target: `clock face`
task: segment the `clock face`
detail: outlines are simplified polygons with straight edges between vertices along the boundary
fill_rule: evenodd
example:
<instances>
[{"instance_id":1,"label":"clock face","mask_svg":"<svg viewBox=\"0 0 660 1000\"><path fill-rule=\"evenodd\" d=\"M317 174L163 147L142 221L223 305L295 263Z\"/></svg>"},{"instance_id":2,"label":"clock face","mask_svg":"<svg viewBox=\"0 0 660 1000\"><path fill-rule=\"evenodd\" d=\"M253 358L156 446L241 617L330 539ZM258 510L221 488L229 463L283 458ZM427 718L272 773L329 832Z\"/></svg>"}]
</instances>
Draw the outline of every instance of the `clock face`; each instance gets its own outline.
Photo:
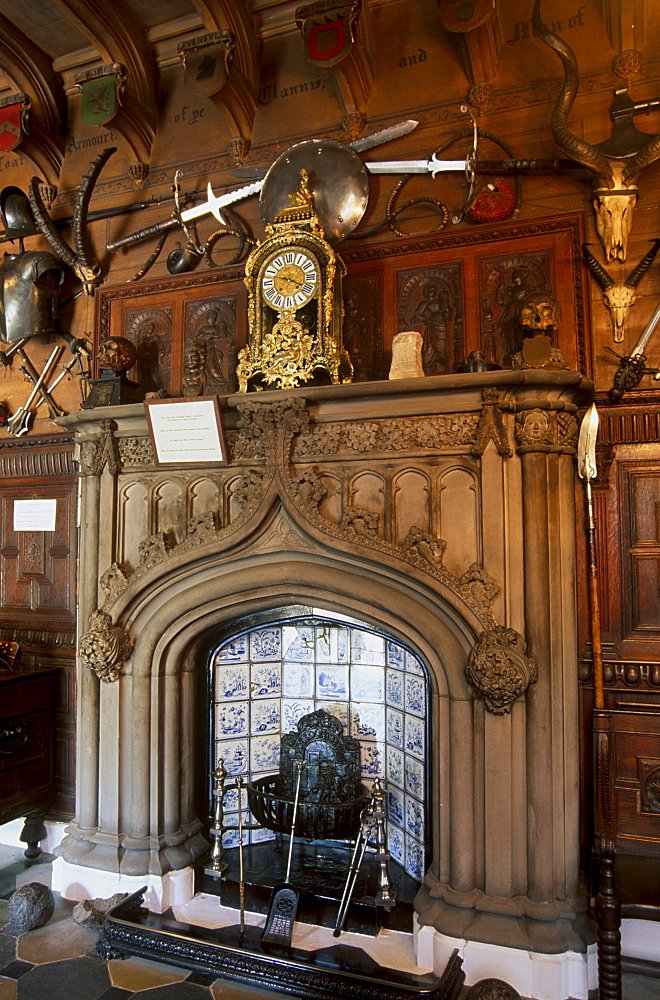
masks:
<instances>
[{"instance_id":1,"label":"clock face","mask_svg":"<svg viewBox=\"0 0 660 1000\"><path fill-rule=\"evenodd\" d=\"M263 273L261 281L264 298L276 310L290 309L297 310L306 304L316 293L318 284L318 270L316 262L305 253L299 250L288 250L280 253L269 261Z\"/></svg>"}]
</instances>

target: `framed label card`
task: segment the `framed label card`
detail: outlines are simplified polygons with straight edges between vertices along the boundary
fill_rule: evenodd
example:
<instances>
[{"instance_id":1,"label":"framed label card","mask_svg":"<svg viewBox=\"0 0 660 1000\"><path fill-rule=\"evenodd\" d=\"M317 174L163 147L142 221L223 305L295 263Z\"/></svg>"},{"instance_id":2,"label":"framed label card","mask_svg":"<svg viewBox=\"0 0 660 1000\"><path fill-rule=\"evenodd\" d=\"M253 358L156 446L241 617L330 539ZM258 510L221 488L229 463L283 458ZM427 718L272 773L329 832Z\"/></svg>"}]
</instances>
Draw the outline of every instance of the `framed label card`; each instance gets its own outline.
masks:
<instances>
[{"instance_id":1,"label":"framed label card","mask_svg":"<svg viewBox=\"0 0 660 1000\"><path fill-rule=\"evenodd\" d=\"M228 461L220 407L216 395L189 399L173 399L151 400L144 403L155 458L158 464L187 465L214 463L224 464Z\"/></svg>"},{"instance_id":2,"label":"framed label card","mask_svg":"<svg viewBox=\"0 0 660 1000\"><path fill-rule=\"evenodd\" d=\"M54 531L56 525L57 499L27 499L14 501L13 520L13 531Z\"/></svg>"}]
</instances>

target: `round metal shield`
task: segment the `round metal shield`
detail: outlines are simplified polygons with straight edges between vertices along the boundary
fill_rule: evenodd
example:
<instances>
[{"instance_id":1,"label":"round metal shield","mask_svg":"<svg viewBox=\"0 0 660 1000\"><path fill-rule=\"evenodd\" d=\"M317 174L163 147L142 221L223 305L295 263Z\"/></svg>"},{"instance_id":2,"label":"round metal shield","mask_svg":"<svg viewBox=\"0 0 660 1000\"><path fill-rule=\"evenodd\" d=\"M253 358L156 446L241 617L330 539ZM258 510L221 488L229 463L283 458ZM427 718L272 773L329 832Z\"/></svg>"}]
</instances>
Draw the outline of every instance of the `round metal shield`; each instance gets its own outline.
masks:
<instances>
[{"instance_id":1,"label":"round metal shield","mask_svg":"<svg viewBox=\"0 0 660 1000\"><path fill-rule=\"evenodd\" d=\"M337 244L356 228L365 213L368 199L368 175L364 164L352 149L333 140L307 140L293 146L278 157L266 174L260 197L261 214L265 224L271 224L279 212L292 206L289 196L298 189L301 169L305 168L309 175L309 186L312 191L314 208L322 223L328 243Z\"/></svg>"}]
</instances>

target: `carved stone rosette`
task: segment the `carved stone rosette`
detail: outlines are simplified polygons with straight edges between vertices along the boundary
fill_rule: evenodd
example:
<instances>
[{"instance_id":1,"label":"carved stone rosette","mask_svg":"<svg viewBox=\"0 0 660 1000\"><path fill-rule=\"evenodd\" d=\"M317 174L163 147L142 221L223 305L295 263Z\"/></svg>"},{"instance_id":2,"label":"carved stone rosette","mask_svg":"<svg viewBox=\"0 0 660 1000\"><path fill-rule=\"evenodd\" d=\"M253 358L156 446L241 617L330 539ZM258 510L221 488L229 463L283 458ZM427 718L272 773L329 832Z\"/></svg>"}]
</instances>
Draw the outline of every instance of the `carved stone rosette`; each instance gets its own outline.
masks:
<instances>
[{"instance_id":1,"label":"carved stone rosette","mask_svg":"<svg viewBox=\"0 0 660 1000\"><path fill-rule=\"evenodd\" d=\"M514 702L525 693L530 683L537 682L538 668L536 661L527 655L527 646L522 636L512 628L498 626L481 633L471 653L465 670L466 678L479 696L484 700L487 710L494 714L501 715L509 713Z\"/></svg>"},{"instance_id":2,"label":"carved stone rosette","mask_svg":"<svg viewBox=\"0 0 660 1000\"><path fill-rule=\"evenodd\" d=\"M78 650L81 662L98 676L100 680L110 683L117 680L119 676L119 668L128 658L132 650L132 642L126 630L113 624L110 615L101 610L96 610L89 616L89 629L80 638Z\"/></svg>"}]
</instances>

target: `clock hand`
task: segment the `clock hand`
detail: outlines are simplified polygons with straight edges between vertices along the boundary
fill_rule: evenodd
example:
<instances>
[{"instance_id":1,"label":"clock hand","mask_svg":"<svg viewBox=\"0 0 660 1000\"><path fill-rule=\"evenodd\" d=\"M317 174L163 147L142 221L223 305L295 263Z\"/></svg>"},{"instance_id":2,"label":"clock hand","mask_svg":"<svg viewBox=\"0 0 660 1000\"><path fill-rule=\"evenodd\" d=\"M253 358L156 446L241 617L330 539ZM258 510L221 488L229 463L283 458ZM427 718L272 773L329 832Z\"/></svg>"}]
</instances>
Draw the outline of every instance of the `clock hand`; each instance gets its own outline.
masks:
<instances>
[{"instance_id":1,"label":"clock hand","mask_svg":"<svg viewBox=\"0 0 660 1000\"><path fill-rule=\"evenodd\" d=\"M208 198L206 202L188 209L181 213L180 219L186 222L208 214L213 214L223 226L227 224L220 211L221 208L250 196L260 191L263 183L258 181L218 196L214 195L210 181L207 190ZM180 226L179 217L175 216L127 236L107 244L106 249L111 252L121 248L143 241L170 229Z\"/></svg>"}]
</instances>

